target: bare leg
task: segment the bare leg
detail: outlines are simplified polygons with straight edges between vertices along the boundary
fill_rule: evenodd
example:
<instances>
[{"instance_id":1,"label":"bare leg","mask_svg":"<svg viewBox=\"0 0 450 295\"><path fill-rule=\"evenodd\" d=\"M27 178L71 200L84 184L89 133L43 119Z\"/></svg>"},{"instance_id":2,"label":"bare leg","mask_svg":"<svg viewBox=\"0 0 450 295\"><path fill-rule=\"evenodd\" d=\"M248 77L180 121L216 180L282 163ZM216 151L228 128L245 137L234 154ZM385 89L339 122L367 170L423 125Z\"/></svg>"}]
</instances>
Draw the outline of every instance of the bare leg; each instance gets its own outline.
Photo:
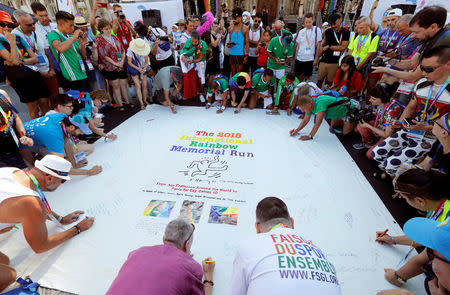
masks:
<instances>
[{"instance_id":1,"label":"bare leg","mask_svg":"<svg viewBox=\"0 0 450 295\"><path fill-rule=\"evenodd\" d=\"M231 73L233 77L237 72L237 66L235 65L231 65L230 63Z\"/></svg>"},{"instance_id":2,"label":"bare leg","mask_svg":"<svg viewBox=\"0 0 450 295\"><path fill-rule=\"evenodd\" d=\"M39 108L41 112L41 116L45 115L50 109L49 102L49 100L46 96L46 98L42 98L38 99L37 103L38 103Z\"/></svg>"},{"instance_id":3,"label":"bare leg","mask_svg":"<svg viewBox=\"0 0 450 295\"><path fill-rule=\"evenodd\" d=\"M129 99L128 90L128 79L120 79L120 87L122 95L122 96L124 99L125 103L129 104L130 103Z\"/></svg>"},{"instance_id":4,"label":"bare leg","mask_svg":"<svg viewBox=\"0 0 450 295\"><path fill-rule=\"evenodd\" d=\"M343 135L347 135L348 134L354 129L355 129L355 124L353 123L348 122L344 122L343 129Z\"/></svg>"},{"instance_id":5,"label":"bare leg","mask_svg":"<svg viewBox=\"0 0 450 295\"><path fill-rule=\"evenodd\" d=\"M141 89L140 78L139 74L134 76L132 76L132 79L134 83L136 90L137 97L139 101L142 110L143 109L145 108L143 101L143 97Z\"/></svg>"},{"instance_id":6,"label":"bare leg","mask_svg":"<svg viewBox=\"0 0 450 295\"><path fill-rule=\"evenodd\" d=\"M29 114L31 119L34 119L39 117L39 110L37 101L32 101L34 102L30 102L26 103L27 109L28 107Z\"/></svg>"},{"instance_id":7,"label":"bare leg","mask_svg":"<svg viewBox=\"0 0 450 295\"><path fill-rule=\"evenodd\" d=\"M120 84L118 79L114 80L109 80L109 83L112 88L114 94L114 98L115 98L117 104L121 107L123 106L122 104L122 100L120 88Z\"/></svg>"},{"instance_id":8,"label":"bare leg","mask_svg":"<svg viewBox=\"0 0 450 295\"><path fill-rule=\"evenodd\" d=\"M16 280L17 274L15 270L11 267L9 265L9 259L6 255L1 252L0 253L0 292L10 285Z\"/></svg>"},{"instance_id":9,"label":"bare leg","mask_svg":"<svg viewBox=\"0 0 450 295\"><path fill-rule=\"evenodd\" d=\"M21 155L23 159L29 168L33 168L34 166L35 158L34 160L33 153L28 149L23 149L19 150L19 152Z\"/></svg>"},{"instance_id":10,"label":"bare leg","mask_svg":"<svg viewBox=\"0 0 450 295\"><path fill-rule=\"evenodd\" d=\"M248 107L249 109L253 109L255 108L257 103L258 97L256 93L252 93L250 97Z\"/></svg>"},{"instance_id":11,"label":"bare leg","mask_svg":"<svg viewBox=\"0 0 450 295\"><path fill-rule=\"evenodd\" d=\"M142 80L142 93L144 106L148 104L147 101L147 94L148 90L147 81L147 77L145 74Z\"/></svg>"}]
</instances>

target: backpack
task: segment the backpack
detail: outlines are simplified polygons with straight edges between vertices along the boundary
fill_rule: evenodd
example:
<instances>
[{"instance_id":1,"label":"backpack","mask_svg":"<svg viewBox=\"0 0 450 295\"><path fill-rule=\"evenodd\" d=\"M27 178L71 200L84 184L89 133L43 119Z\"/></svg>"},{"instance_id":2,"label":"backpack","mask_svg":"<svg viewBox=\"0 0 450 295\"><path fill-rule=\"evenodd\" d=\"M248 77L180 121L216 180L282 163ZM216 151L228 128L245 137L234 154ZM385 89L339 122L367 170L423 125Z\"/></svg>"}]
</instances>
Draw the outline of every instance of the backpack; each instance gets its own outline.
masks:
<instances>
[{"instance_id":1,"label":"backpack","mask_svg":"<svg viewBox=\"0 0 450 295\"><path fill-rule=\"evenodd\" d=\"M39 295L39 292L36 290L39 288L39 284L37 282L33 282L30 278L22 279L23 278L18 278L16 282L20 284L20 287L14 289L8 292L4 293L1 294L6 295Z\"/></svg>"},{"instance_id":2,"label":"backpack","mask_svg":"<svg viewBox=\"0 0 450 295\"><path fill-rule=\"evenodd\" d=\"M265 69L264 68L260 68L258 69L253 72L253 76L260 73L263 74Z\"/></svg>"}]
</instances>

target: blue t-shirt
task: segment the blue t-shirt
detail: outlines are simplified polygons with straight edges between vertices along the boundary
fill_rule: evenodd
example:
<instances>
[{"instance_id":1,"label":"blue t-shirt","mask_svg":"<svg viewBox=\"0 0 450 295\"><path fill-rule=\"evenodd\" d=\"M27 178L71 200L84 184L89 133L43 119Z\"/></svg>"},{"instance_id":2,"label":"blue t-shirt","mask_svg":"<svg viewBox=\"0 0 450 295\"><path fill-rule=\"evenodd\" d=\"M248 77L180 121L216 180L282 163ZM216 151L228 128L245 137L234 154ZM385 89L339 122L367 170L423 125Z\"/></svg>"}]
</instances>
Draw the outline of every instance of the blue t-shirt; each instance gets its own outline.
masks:
<instances>
[{"instance_id":1,"label":"blue t-shirt","mask_svg":"<svg viewBox=\"0 0 450 295\"><path fill-rule=\"evenodd\" d=\"M33 139L34 143L34 147L45 147L48 151L58 153L64 153L64 134L60 123L67 115L63 113L54 113L38 118L29 121L24 124L27 136ZM21 145L20 148L28 148L25 146Z\"/></svg>"}]
</instances>

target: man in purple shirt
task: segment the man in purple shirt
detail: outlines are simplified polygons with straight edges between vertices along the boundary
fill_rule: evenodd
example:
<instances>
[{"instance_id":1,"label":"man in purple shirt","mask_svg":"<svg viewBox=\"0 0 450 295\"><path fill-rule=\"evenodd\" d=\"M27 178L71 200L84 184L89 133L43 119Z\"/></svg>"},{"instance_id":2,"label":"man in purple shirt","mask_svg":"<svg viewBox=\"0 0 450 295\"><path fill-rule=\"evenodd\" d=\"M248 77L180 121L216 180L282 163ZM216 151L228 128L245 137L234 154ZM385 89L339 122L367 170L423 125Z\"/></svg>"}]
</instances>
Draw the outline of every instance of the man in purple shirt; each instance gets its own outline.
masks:
<instances>
[{"instance_id":1,"label":"man in purple shirt","mask_svg":"<svg viewBox=\"0 0 450 295\"><path fill-rule=\"evenodd\" d=\"M396 29L396 25L398 20L403 14L401 9L397 8L391 10L388 14L388 28L383 31L380 35L380 38L378 52L381 56L392 51L396 48L398 43L401 41L402 37L400 33Z\"/></svg>"},{"instance_id":2,"label":"man in purple shirt","mask_svg":"<svg viewBox=\"0 0 450 295\"><path fill-rule=\"evenodd\" d=\"M194 225L181 217L172 221L167 225L163 239L163 245L149 246L142 247L130 253L127 260L122 267L118 275L108 290L107 295L142 294L187 295L191 295L203 294L210 295L214 284L212 280L215 263L211 262L211 258L203 259L203 271L201 265L192 259L190 252L193 239ZM202 281L203 273L205 279Z\"/></svg>"}]
</instances>

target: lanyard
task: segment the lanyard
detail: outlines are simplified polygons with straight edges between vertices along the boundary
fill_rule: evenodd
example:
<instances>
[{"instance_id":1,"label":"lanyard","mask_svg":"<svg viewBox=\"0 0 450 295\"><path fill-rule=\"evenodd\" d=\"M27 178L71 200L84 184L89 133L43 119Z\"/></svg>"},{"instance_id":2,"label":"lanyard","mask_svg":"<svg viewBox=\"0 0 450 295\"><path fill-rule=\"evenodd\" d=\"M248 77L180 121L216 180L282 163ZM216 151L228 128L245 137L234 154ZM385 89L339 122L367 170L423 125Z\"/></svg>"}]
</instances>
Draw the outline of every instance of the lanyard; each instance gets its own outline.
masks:
<instances>
[{"instance_id":1,"label":"lanyard","mask_svg":"<svg viewBox=\"0 0 450 295\"><path fill-rule=\"evenodd\" d=\"M103 34L102 36L107 42L108 43L114 47L114 48L117 52L119 51L113 36L111 34L111 40L109 39Z\"/></svg>"},{"instance_id":2,"label":"lanyard","mask_svg":"<svg viewBox=\"0 0 450 295\"><path fill-rule=\"evenodd\" d=\"M375 123L375 125L376 127L378 122L380 119L380 123L381 123L383 116L384 118L385 113L389 106L389 103L386 103L386 105L382 113L381 110L381 106L378 107Z\"/></svg>"},{"instance_id":3,"label":"lanyard","mask_svg":"<svg viewBox=\"0 0 450 295\"><path fill-rule=\"evenodd\" d=\"M448 77L437 93L435 97L429 106L428 108L429 101L431 97L433 90L433 85L430 86L430 89L428 93L427 99L422 115L422 119L425 120L426 120L427 116L427 113L432 107L436 102L446 88L447 86L450 82L450 77Z\"/></svg>"},{"instance_id":4,"label":"lanyard","mask_svg":"<svg viewBox=\"0 0 450 295\"><path fill-rule=\"evenodd\" d=\"M384 44L386 47L387 48L391 42L392 40L396 35L396 31L395 30L389 39L388 42ZM389 32L388 30L388 36L389 34L390 30Z\"/></svg>"},{"instance_id":5,"label":"lanyard","mask_svg":"<svg viewBox=\"0 0 450 295\"><path fill-rule=\"evenodd\" d=\"M290 227L283 224L284 223L280 223L272 227L269 231L271 231L278 228L288 228Z\"/></svg>"},{"instance_id":6,"label":"lanyard","mask_svg":"<svg viewBox=\"0 0 450 295\"><path fill-rule=\"evenodd\" d=\"M12 128L14 118L14 114L9 111L9 113L8 111L9 116L5 113L2 107L0 105L0 112L2 115L4 117L6 126L5 125L4 133L7 134L10 130L10 128Z\"/></svg>"},{"instance_id":7,"label":"lanyard","mask_svg":"<svg viewBox=\"0 0 450 295\"><path fill-rule=\"evenodd\" d=\"M339 44L337 45L340 45L342 40L343 34L342 32L339 39L338 38L336 33L333 29L333 33L337 43Z\"/></svg>"},{"instance_id":8,"label":"lanyard","mask_svg":"<svg viewBox=\"0 0 450 295\"><path fill-rule=\"evenodd\" d=\"M310 38L312 37L313 31L314 28L312 28L308 39L308 35L307 33L308 29L305 30L305 35L308 47L309 45L310 47Z\"/></svg>"},{"instance_id":9,"label":"lanyard","mask_svg":"<svg viewBox=\"0 0 450 295\"><path fill-rule=\"evenodd\" d=\"M34 52L37 52L37 44L35 40L32 36L33 36L33 32L31 35L31 37L27 36L23 31L21 27L19 25L19 28L18 28L21 32L29 46L33 49Z\"/></svg>"},{"instance_id":10,"label":"lanyard","mask_svg":"<svg viewBox=\"0 0 450 295\"><path fill-rule=\"evenodd\" d=\"M61 223L56 219L52 213L52 210L44 194L40 188L39 186L39 182L37 180L34 175L29 172L25 172L26 174L30 179L33 183L39 196L39 197L44 204L47 212L48 217L53 221L59 226L62 227Z\"/></svg>"},{"instance_id":11,"label":"lanyard","mask_svg":"<svg viewBox=\"0 0 450 295\"><path fill-rule=\"evenodd\" d=\"M52 30L52 28L49 24L49 26L45 26L43 25L39 22L37 23L41 26L43 26L42 27L47 34L51 32ZM47 31L47 27L50 27L49 31L48 29Z\"/></svg>"},{"instance_id":12,"label":"lanyard","mask_svg":"<svg viewBox=\"0 0 450 295\"><path fill-rule=\"evenodd\" d=\"M82 58L78 51L74 45L75 41L76 42L75 40L72 44L72 48L75 52L78 57L78 58L82 59ZM57 33L59 33L65 40L63 41L66 41L70 38L68 37L67 37L63 34L57 29L55 29Z\"/></svg>"},{"instance_id":13,"label":"lanyard","mask_svg":"<svg viewBox=\"0 0 450 295\"><path fill-rule=\"evenodd\" d=\"M433 157L429 162L430 164L434 164L433 163L438 155L439 151L442 147L442 144L439 144L437 147L435 155Z\"/></svg>"},{"instance_id":14,"label":"lanyard","mask_svg":"<svg viewBox=\"0 0 450 295\"><path fill-rule=\"evenodd\" d=\"M364 40L361 40L361 35L358 36L357 47L357 51L360 51L361 49L365 44L368 38L371 33L370 31L369 34L367 34L364 38Z\"/></svg>"},{"instance_id":15,"label":"lanyard","mask_svg":"<svg viewBox=\"0 0 450 295\"><path fill-rule=\"evenodd\" d=\"M443 212L445 203L447 201L443 200L445 201L442 201L437 210L436 209L433 214L433 211L429 211L431 212L427 215L431 216L427 218L434 220L437 220Z\"/></svg>"},{"instance_id":16,"label":"lanyard","mask_svg":"<svg viewBox=\"0 0 450 295\"><path fill-rule=\"evenodd\" d=\"M122 35L124 36L128 33L128 29L127 25L123 22L119 21L118 24Z\"/></svg>"},{"instance_id":17,"label":"lanyard","mask_svg":"<svg viewBox=\"0 0 450 295\"><path fill-rule=\"evenodd\" d=\"M72 145L76 152L78 152L78 148L73 137L68 133L65 125L63 122L60 122L62 129L64 133L68 139L69 141Z\"/></svg>"}]
</instances>

